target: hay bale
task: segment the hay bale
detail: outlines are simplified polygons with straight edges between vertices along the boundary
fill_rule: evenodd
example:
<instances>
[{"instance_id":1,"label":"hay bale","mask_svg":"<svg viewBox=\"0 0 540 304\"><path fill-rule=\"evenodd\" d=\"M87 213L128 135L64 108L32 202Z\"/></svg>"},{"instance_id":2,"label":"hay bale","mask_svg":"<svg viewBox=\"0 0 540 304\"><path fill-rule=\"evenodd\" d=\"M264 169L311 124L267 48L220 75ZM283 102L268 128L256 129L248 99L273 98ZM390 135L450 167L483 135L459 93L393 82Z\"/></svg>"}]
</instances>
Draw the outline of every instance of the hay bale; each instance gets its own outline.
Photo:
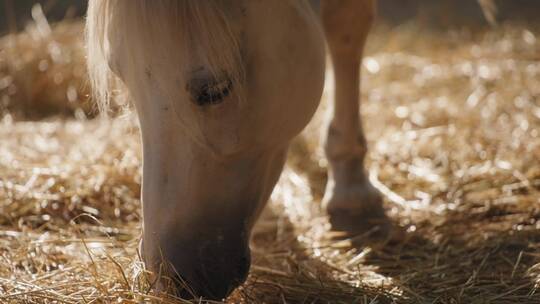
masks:
<instances>
[{"instance_id":1,"label":"hay bale","mask_svg":"<svg viewBox=\"0 0 540 304\"><path fill-rule=\"evenodd\" d=\"M42 22L35 22L28 25L25 31L0 38L0 115L8 113L22 119L37 119L52 115L72 115L76 114L80 117L95 115L94 106L90 103L87 81L83 43L83 24L79 21L65 21L50 26L43 17Z\"/></svg>"}]
</instances>

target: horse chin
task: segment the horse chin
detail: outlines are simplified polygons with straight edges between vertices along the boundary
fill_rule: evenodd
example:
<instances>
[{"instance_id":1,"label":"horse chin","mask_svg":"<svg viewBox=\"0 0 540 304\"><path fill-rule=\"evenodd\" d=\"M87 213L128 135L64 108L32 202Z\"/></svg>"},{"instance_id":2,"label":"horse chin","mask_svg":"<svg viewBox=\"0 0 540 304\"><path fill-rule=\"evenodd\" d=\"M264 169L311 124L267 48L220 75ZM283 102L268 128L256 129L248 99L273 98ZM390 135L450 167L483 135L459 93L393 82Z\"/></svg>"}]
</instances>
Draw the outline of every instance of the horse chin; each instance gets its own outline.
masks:
<instances>
[{"instance_id":1,"label":"horse chin","mask_svg":"<svg viewBox=\"0 0 540 304\"><path fill-rule=\"evenodd\" d=\"M151 277L158 291L176 295L184 299L195 299L202 298L206 300L221 300L225 298L247 279L251 261L248 239L243 233L229 236L210 237L202 234L201 239L206 239L202 244L200 239L190 241L181 240L162 243L158 252L150 248L145 248L145 244L141 242L141 250L146 266L152 275Z\"/></svg>"},{"instance_id":2,"label":"horse chin","mask_svg":"<svg viewBox=\"0 0 540 304\"><path fill-rule=\"evenodd\" d=\"M189 276L182 277L176 284L176 294L181 297L188 299L201 297L207 300L222 300L228 296L238 287L246 281L250 266L250 255L248 250L245 254L241 254L237 257L228 257L224 256L220 258L220 262L213 263L202 270Z\"/></svg>"}]
</instances>

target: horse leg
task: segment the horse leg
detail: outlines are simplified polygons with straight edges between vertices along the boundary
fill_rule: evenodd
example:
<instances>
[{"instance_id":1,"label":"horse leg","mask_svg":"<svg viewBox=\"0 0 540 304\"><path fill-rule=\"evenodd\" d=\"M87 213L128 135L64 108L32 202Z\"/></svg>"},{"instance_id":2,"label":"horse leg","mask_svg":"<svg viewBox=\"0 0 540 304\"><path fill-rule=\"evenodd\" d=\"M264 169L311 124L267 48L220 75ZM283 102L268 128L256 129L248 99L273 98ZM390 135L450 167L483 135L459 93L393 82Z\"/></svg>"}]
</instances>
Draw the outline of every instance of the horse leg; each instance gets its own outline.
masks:
<instances>
[{"instance_id":1,"label":"horse leg","mask_svg":"<svg viewBox=\"0 0 540 304\"><path fill-rule=\"evenodd\" d=\"M379 219L384 218L381 195L370 183L364 170L364 159L367 151L366 140L363 132L359 108L360 90L359 86L360 78L360 67L364 45L375 15L375 0L322 0L322 21L333 63L335 78L335 100L333 116L329 126L325 146L326 155L329 161L329 178L323 203L330 217L333 229L350 231L365 228L366 219Z\"/></svg>"}]
</instances>

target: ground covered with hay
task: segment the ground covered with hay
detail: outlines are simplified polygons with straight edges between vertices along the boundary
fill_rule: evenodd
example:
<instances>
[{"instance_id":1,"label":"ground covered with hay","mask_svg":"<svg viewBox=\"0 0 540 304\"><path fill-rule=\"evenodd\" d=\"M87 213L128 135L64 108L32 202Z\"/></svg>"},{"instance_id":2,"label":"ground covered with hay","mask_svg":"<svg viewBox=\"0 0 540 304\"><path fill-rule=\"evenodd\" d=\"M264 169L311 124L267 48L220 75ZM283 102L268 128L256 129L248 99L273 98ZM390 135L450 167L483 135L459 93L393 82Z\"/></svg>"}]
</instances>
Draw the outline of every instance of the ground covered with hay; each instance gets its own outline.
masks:
<instances>
[{"instance_id":1,"label":"ground covered with hay","mask_svg":"<svg viewBox=\"0 0 540 304\"><path fill-rule=\"evenodd\" d=\"M288 164L266 211L256 227L252 242L253 264L248 281L229 298L227 303L540 303L540 284L540 50L539 32L523 26L503 26L495 30L472 32L467 30L432 32L410 24L396 28L378 27L371 37L364 66L362 115L370 146L368 165L371 179L385 197L386 208L395 228L386 238L377 237L377 227L361 235L345 236L331 231L319 204L324 189L326 164L319 141L333 89L330 78L318 114L292 147ZM63 24L48 31L38 28L0 40L0 97L3 115L0 126L0 303L136 303L153 300L177 304L183 301L151 293L137 252L140 230L140 143L134 118L128 116L108 121L85 119L91 112L85 103L84 70L81 53L80 26ZM36 116L28 106L20 106L26 95L27 101L57 104L58 100L66 100L56 112L65 116L29 121L23 119ZM41 82L28 82L28 75Z\"/></svg>"}]
</instances>

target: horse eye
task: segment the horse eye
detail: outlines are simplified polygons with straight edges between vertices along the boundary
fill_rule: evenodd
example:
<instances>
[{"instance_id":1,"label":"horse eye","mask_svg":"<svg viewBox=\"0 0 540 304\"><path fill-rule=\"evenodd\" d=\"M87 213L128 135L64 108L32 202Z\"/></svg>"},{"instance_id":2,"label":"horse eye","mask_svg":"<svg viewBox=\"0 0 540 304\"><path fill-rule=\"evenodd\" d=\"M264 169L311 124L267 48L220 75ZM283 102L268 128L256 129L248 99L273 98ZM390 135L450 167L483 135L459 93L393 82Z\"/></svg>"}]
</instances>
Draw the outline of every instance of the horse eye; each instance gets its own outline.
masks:
<instances>
[{"instance_id":1,"label":"horse eye","mask_svg":"<svg viewBox=\"0 0 540 304\"><path fill-rule=\"evenodd\" d=\"M195 103L200 106L211 105L215 105L220 103L228 96L229 96L232 90L232 81L229 79L210 79L193 79L188 86L188 89Z\"/></svg>"}]
</instances>

